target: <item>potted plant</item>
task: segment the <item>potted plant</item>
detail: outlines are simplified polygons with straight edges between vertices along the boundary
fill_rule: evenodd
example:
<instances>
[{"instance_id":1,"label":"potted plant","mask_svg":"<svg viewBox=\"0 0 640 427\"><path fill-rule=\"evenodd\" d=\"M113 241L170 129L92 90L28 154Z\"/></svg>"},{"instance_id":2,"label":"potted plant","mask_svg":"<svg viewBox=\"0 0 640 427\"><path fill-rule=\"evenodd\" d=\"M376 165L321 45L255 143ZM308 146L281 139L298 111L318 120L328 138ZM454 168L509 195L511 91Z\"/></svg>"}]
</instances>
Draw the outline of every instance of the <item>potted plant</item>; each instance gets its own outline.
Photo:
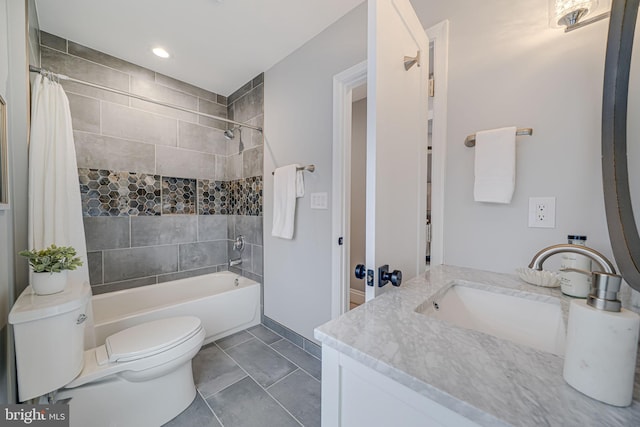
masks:
<instances>
[{"instance_id":1,"label":"potted plant","mask_svg":"<svg viewBox=\"0 0 640 427\"><path fill-rule=\"evenodd\" d=\"M53 244L49 247L42 250L26 250L19 252L19 255L26 257L34 273L31 280L31 285L34 292L39 295L47 295L57 293L63 291L66 286L67 280L67 271L75 269L83 264L80 258L76 256L76 250L72 247L57 246Z\"/></svg>"}]
</instances>

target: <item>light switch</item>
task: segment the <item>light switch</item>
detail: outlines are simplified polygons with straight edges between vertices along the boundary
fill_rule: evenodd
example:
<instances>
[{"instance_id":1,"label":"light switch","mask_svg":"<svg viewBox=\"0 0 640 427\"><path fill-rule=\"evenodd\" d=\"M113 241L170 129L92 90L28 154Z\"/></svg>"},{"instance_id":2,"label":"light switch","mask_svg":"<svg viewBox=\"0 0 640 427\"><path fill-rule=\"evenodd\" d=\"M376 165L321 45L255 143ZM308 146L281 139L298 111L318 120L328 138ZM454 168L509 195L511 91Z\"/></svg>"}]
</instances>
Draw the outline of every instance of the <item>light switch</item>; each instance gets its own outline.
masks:
<instances>
[{"instance_id":1,"label":"light switch","mask_svg":"<svg viewBox=\"0 0 640 427\"><path fill-rule=\"evenodd\" d=\"M328 209L328 194L325 192L321 193L311 193L310 198L310 205L311 209Z\"/></svg>"}]
</instances>

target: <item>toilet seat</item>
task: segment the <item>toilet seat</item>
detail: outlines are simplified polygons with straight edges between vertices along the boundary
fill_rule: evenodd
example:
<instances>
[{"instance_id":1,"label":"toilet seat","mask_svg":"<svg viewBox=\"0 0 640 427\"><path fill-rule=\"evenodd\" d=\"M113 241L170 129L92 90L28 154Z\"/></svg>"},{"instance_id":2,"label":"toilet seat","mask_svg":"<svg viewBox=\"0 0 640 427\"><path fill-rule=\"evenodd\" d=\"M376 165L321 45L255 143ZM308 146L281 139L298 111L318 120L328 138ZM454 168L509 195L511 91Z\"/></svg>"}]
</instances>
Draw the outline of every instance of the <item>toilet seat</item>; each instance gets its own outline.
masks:
<instances>
[{"instance_id":1,"label":"toilet seat","mask_svg":"<svg viewBox=\"0 0 640 427\"><path fill-rule=\"evenodd\" d=\"M187 316L185 317L176 317L148 322L117 332L106 339L104 347L99 347L105 351L96 351L97 364L128 362L155 355L180 344L196 334L201 327L201 320L196 317Z\"/></svg>"},{"instance_id":2,"label":"toilet seat","mask_svg":"<svg viewBox=\"0 0 640 427\"><path fill-rule=\"evenodd\" d=\"M116 374L129 378L144 377L143 371L147 371L151 374L156 371L164 371L171 365L184 362L185 358L191 359L200 348L204 340L205 332L198 317L184 316L157 320L138 325L116 333L108 337L104 345L85 351L83 368L79 375L65 387L74 388Z\"/></svg>"}]
</instances>

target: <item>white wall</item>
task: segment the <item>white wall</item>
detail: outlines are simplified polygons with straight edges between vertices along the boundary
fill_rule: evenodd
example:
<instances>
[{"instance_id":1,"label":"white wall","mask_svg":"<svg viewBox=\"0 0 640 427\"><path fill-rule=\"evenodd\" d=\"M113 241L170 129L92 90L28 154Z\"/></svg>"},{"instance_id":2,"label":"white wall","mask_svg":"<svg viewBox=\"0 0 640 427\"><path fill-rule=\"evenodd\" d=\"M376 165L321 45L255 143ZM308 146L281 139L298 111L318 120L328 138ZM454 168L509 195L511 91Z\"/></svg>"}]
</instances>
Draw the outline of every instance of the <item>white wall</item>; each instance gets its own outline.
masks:
<instances>
[{"instance_id":1,"label":"white wall","mask_svg":"<svg viewBox=\"0 0 640 427\"><path fill-rule=\"evenodd\" d=\"M355 271L356 264L365 264L366 224L366 129L367 124L366 117L366 98L352 103L352 128L351 151L351 186L353 190L351 194L350 237L349 241L350 253L350 265L349 272ZM365 292L365 280L357 279L354 274L350 274L350 288Z\"/></svg>"},{"instance_id":2,"label":"white wall","mask_svg":"<svg viewBox=\"0 0 640 427\"><path fill-rule=\"evenodd\" d=\"M609 256L611 251L608 239L602 192L600 149L601 98L608 19L567 34L548 28L547 0L490 0L482 2L459 0L412 0L424 28L428 28L445 19L450 20L449 74L445 225L445 263L510 273L517 267L526 265L536 251L547 245L564 242L567 234L586 234L589 245ZM329 191L331 187L331 76L364 59L366 12L362 6L267 72L265 76L265 127L269 141L280 165L292 162L317 163L318 173L306 176L310 191ZM272 180L265 181L265 314L308 338L312 338L312 328L330 319L330 215L328 211L309 211L307 199L303 199L297 217L297 237L293 242L276 241L268 236L271 214ZM463 146L465 136L479 130L512 125L535 129L532 137L519 137L517 144L517 185L511 205L492 205L473 202L473 150ZM529 196L557 196L556 229L531 229L526 226ZM266 149L266 176L271 177L273 162Z\"/></svg>"},{"instance_id":3,"label":"white wall","mask_svg":"<svg viewBox=\"0 0 640 427\"><path fill-rule=\"evenodd\" d=\"M265 73L265 116L264 247L264 315L313 340L313 328L330 319L331 310L331 244L336 243L331 241L331 210L310 210L309 195L315 192L330 192L332 183L332 95L334 75L366 59L366 8L362 4L308 43ZM293 241L271 238L273 199L273 178L271 173L275 167L293 163L317 165L315 173L305 173L306 196L298 200L296 216L296 230ZM332 197L328 194L329 204Z\"/></svg>"}]
</instances>

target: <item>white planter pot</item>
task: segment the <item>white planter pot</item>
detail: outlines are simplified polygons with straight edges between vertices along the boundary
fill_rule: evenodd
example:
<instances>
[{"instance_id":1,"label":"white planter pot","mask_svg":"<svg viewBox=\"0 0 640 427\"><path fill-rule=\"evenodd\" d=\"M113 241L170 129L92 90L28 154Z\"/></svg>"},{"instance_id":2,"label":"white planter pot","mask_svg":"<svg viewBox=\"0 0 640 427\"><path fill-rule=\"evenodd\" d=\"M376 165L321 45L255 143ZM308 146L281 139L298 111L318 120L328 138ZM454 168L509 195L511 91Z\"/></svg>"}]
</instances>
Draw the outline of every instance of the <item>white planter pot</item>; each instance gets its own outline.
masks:
<instances>
[{"instance_id":1,"label":"white planter pot","mask_svg":"<svg viewBox=\"0 0 640 427\"><path fill-rule=\"evenodd\" d=\"M67 270L54 273L45 272L39 273L31 273L31 285L35 294L40 295L49 295L61 292L65 289L67 282Z\"/></svg>"}]
</instances>

